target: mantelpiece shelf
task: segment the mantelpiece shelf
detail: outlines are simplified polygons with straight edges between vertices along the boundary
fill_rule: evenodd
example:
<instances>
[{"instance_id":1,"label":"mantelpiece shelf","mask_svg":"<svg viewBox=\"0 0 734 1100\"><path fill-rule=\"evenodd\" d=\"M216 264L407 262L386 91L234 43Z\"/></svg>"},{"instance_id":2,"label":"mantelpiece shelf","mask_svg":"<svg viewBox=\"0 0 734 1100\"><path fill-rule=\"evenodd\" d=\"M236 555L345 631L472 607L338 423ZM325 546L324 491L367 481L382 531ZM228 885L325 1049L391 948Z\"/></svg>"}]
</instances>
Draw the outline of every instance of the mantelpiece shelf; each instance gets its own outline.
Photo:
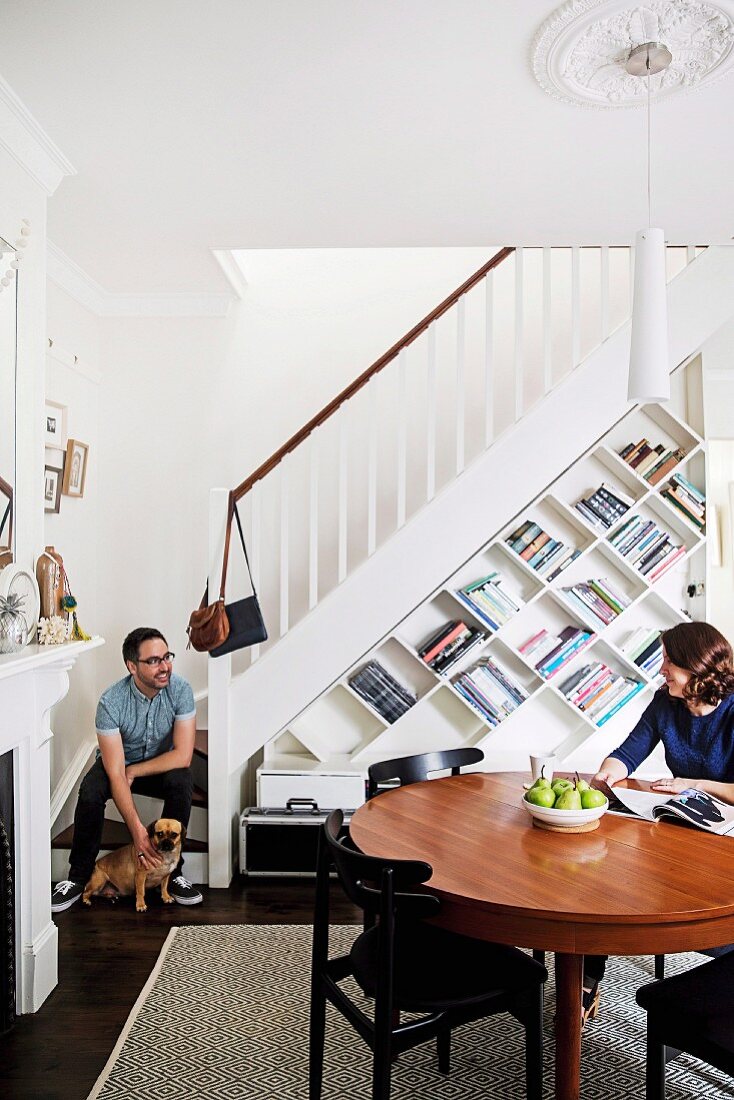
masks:
<instances>
[{"instance_id":1,"label":"mantelpiece shelf","mask_svg":"<svg viewBox=\"0 0 734 1100\"><path fill-rule=\"evenodd\" d=\"M95 635L88 641L65 642L60 645L41 645L37 643L31 643L15 654L0 654L0 679L55 664L73 663L80 654L104 645L104 638Z\"/></svg>"},{"instance_id":2,"label":"mantelpiece shelf","mask_svg":"<svg viewBox=\"0 0 734 1100\"><path fill-rule=\"evenodd\" d=\"M706 537L660 494L676 470L704 493L706 484L705 455L700 423L689 424L670 407L647 405L634 409L479 550L400 623L333 686L266 747L266 757L284 759L301 746L325 767L332 754L361 770L377 759L462 745L476 745L484 749L486 769L526 768L528 752L556 751L568 767L593 768L624 738L659 687L659 677L644 672L623 649L638 628L665 630L686 619L686 586L690 569L699 566ZM559 687L577 668L601 660L619 676L642 683L642 688L600 727L564 696ZM528 692L528 698L494 727L457 689L451 679L489 656ZM624 522L637 514L651 519L686 550L655 582L643 574L609 542ZM374 658L417 697L417 702L392 724L386 722L348 686L348 678ZM578 549L580 555L550 583L504 541L525 522L535 522L552 537ZM593 631L596 637L547 681L536 672L532 655L521 654L519 647L542 628L557 636L568 625ZM486 639L443 675L434 672L417 653L431 635L453 619L485 632ZM456 590L469 585L496 572L520 607L494 631L456 595ZM629 603L606 625L566 604L560 589L592 579L606 579ZM621 449L645 437L654 445L685 452L680 462L653 486L618 455ZM632 500L631 507L608 528L590 522L575 508L576 500L589 497L603 483ZM677 379L674 401L685 400L685 379ZM700 370L694 366L694 384L700 385Z\"/></svg>"}]
</instances>

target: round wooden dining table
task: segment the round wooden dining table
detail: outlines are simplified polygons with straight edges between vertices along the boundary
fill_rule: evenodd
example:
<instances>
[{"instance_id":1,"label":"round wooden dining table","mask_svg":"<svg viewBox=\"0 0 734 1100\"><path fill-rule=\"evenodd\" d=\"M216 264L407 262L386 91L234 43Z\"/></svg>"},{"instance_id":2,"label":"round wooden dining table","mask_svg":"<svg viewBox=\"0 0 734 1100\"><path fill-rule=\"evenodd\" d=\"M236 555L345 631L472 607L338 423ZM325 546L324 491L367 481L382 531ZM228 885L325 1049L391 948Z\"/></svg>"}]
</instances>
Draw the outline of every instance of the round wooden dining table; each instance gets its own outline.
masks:
<instances>
[{"instance_id":1,"label":"round wooden dining table","mask_svg":"<svg viewBox=\"0 0 734 1100\"><path fill-rule=\"evenodd\" d=\"M433 874L427 885L443 902L437 922L452 930L479 939L555 952L556 1011L555 1096L559 1100L578 1100L580 1092L582 966L584 954L632 955L673 953L734 942L734 838L707 835L696 829L605 813L596 831L583 833L548 832L535 827L522 803L524 775L520 773L468 773L405 786L380 794L354 812L350 828L353 841L367 854L392 858L420 859L432 864ZM641 1045L640 1058L644 1064L645 1048Z\"/></svg>"}]
</instances>

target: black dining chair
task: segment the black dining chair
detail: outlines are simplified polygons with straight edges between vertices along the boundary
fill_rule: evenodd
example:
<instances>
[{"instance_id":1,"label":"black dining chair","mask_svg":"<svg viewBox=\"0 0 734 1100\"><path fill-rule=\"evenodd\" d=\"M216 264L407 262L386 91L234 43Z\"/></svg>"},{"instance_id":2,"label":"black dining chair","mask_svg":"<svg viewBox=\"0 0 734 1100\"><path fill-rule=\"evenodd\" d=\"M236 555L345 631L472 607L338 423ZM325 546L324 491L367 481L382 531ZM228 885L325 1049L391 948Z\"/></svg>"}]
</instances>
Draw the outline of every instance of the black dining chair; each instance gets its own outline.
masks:
<instances>
[{"instance_id":1,"label":"black dining chair","mask_svg":"<svg viewBox=\"0 0 734 1100\"><path fill-rule=\"evenodd\" d=\"M453 1027L499 1013L510 1013L525 1027L526 1088L528 1100L540 1100L542 1093L542 987L548 972L529 956L517 950L452 933L425 921L440 912L439 898L416 889L433 875L431 866L423 861L382 859L368 856L357 850L348 838L339 838L344 814L334 809L320 829L311 976L309 1100L321 1100L327 1001L334 1005L372 1051L372 1100L389 1100L393 1058L430 1039L436 1038L439 1072L450 1073L450 1034ZM370 927L358 934L346 954L329 958L330 872L332 865L348 897L370 917ZM363 994L373 1002L374 1012L368 1016L362 1004L339 983L353 977ZM400 1012L419 1014L400 1023Z\"/></svg>"},{"instance_id":2,"label":"black dining chair","mask_svg":"<svg viewBox=\"0 0 734 1100\"><path fill-rule=\"evenodd\" d=\"M367 798L370 799L379 793L379 785L395 781L402 786L426 780L431 772L450 770L452 775L459 775L461 767L477 763L484 759L484 753L478 748L457 748L402 757L373 764L368 768L368 781Z\"/></svg>"},{"instance_id":3,"label":"black dining chair","mask_svg":"<svg viewBox=\"0 0 734 1100\"><path fill-rule=\"evenodd\" d=\"M640 987L636 995L637 1003L647 1011L647 1043L646 1100L665 1100L665 1066L670 1057L685 1051L734 1078L734 953L729 953L678 975Z\"/></svg>"}]
</instances>

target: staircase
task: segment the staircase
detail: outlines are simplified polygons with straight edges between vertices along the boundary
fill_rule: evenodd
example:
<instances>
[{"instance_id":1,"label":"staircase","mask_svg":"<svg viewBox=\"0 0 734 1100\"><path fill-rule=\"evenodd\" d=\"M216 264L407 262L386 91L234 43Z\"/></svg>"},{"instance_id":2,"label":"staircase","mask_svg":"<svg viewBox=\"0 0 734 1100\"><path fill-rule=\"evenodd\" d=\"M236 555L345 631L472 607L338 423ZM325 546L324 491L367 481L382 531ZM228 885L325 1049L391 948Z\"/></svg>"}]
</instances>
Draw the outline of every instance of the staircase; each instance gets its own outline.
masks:
<instances>
[{"instance_id":1,"label":"staircase","mask_svg":"<svg viewBox=\"0 0 734 1100\"><path fill-rule=\"evenodd\" d=\"M208 731L197 730L191 767L195 785L192 802L192 810L184 848L186 876L195 883L207 883L209 878L208 857ZM107 807L107 814L104 824L100 856L130 843L129 833L114 804L111 800ZM73 840L74 824L52 837L52 878L54 882L67 877L69 866L69 856ZM139 815L145 824L159 818L162 808L162 800L136 795L135 800Z\"/></svg>"},{"instance_id":2,"label":"staircase","mask_svg":"<svg viewBox=\"0 0 734 1100\"><path fill-rule=\"evenodd\" d=\"M626 369L629 351L629 280L612 280L610 270L631 272L630 253L596 249L595 293L587 293L591 281L583 278L585 249L566 249L565 296L557 289L555 249L504 250L410 333L269 460L238 488L254 570L271 636L265 651L209 660L210 789L227 793L210 812L210 883L224 886L230 881L235 827L248 760L388 633L496 532L628 411ZM734 249L713 247L702 253L679 248L669 287L671 366L685 362L731 316L734 285ZM227 514L227 491L212 490L210 510L210 585L217 586ZM389 383L396 400L386 429L375 372L395 371ZM423 392L424 432L414 439L406 409L417 407L416 376ZM553 305L560 297L568 305L567 334L562 340L553 325ZM451 352L443 366L453 382L442 400L442 359L449 320ZM421 369L412 373L408 352L423 341ZM348 492L358 473L366 490L358 506ZM322 547L330 538L334 549L329 574ZM482 318L483 338L472 334L471 317ZM557 365L559 343L565 348L562 370ZM422 455L421 470L410 470L416 454ZM376 464L389 443L389 463ZM356 435L364 446L358 455L351 445ZM481 374L479 391L471 384Z\"/></svg>"}]
</instances>

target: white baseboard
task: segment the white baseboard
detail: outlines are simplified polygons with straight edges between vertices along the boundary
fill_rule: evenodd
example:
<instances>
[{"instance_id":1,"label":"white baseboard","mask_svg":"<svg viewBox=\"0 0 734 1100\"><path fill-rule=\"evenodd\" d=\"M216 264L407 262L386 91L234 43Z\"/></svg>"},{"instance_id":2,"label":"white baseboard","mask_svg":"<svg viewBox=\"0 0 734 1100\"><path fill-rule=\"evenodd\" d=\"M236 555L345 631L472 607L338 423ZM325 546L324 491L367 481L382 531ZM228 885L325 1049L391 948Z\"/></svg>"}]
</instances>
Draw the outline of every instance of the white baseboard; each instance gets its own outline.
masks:
<instances>
[{"instance_id":1,"label":"white baseboard","mask_svg":"<svg viewBox=\"0 0 734 1100\"><path fill-rule=\"evenodd\" d=\"M22 1014L37 1012L58 983L58 930L51 920L39 935L30 943L22 943L21 948L21 956L22 980L20 984L23 991L22 1002L17 1004L17 1011Z\"/></svg>"}]
</instances>

